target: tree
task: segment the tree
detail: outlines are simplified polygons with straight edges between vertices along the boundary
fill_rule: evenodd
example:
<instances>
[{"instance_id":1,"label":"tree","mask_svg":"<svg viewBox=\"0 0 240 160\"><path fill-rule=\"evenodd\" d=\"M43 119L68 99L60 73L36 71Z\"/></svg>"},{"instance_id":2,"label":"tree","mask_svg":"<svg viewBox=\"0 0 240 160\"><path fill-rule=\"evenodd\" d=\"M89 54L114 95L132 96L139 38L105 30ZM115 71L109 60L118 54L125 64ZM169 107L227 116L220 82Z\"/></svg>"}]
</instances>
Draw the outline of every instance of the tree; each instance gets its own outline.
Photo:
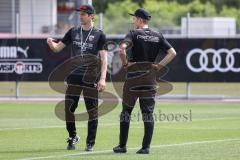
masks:
<instances>
[{"instance_id":1,"label":"tree","mask_svg":"<svg viewBox=\"0 0 240 160\"><path fill-rule=\"evenodd\" d=\"M240 13L238 9L227 7L226 5L224 6L223 7L223 8L220 14L220 16L227 17L235 17L237 21L237 27L240 28L240 20L239 22L240 17Z\"/></svg>"},{"instance_id":2,"label":"tree","mask_svg":"<svg viewBox=\"0 0 240 160\"><path fill-rule=\"evenodd\" d=\"M95 7L96 11L96 13L105 13L105 12L107 9L109 4L112 4L123 1L121 0L93 0L93 6Z\"/></svg>"},{"instance_id":3,"label":"tree","mask_svg":"<svg viewBox=\"0 0 240 160\"><path fill-rule=\"evenodd\" d=\"M217 15L215 7L210 2L202 3L198 0L194 0L193 2L188 4L188 12L193 16L209 17L215 16Z\"/></svg>"},{"instance_id":4,"label":"tree","mask_svg":"<svg viewBox=\"0 0 240 160\"><path fill-rule=\"evenodd\" d=\"M108 8L105 12L103 22L104 20L104 31L109 34L119 34L126 33L131 27L131 16L127 13L133 13L138 7L139 9L139 5L135 3L130 0L125 0L123 1L114 3L110 3L108 6Z\"/></svg>"},{"instance_id":5,"label":"tree","mask_svg":"<svg viewBox=\"0 0 240 160\"><path fill-rule=\"evenodd\" d=\"M141 7L143 7L143 5L145 2L145 0L133 0L131 1L136 3Z\"/></svg>"},{"instance_id":6,"label":"tree","mask_svg":"<svg viewBox=\"0 0 240 160\"><path fill-rule=\"evenodd\" d=\"M159 30L163 28L180 26L181 22L181 18L186 16L188 12L194 17L207 17L222 16L235 17L237 20L238 27L240 27L240 13L237 8L228 6L233 3L230 3L225 5L221 5L224 0L121 0L117 0L113 2L109 0L107 4L107 7L105 11L104 18L104 31L109 34L121 34L125 33L132 27L131 20L131 16L128 15L128 13L133 13L137 8L141 7L141 5L151 13L152 17L150 22L150 26ZM222 8L218 11L216 6L218 5ZM237 2L234 0L228 0L231 1Z\"/></svg>"}]
</instances>

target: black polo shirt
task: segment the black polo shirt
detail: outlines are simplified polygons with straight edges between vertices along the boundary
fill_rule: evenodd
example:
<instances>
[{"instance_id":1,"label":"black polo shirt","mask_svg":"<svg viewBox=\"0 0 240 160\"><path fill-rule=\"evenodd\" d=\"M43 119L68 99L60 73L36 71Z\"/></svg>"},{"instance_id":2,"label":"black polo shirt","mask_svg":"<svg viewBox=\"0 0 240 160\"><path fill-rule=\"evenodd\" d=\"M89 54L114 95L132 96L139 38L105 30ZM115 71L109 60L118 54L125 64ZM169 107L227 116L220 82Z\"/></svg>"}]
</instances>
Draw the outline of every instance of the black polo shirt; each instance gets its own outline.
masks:
<instances>
[{"instance_id":1,"label":"black polo shirt","mask_svg":"<svg viewBox=\"0 0 240 160\"><path fill-rule=\"evenodd\" d=\"M91 58L89 58L90 56L94 57L92 59L95 60L96 58L99 59L99 51L104 49L104 46L106 42L106 37L104 33L100 30L94 27L93 28L92 30L82 30L83 31L81 33L81 28L80 26L78 27L74 27L69 30L65 35L61 41L66 45L71 45L72 49L71 57L83 55L83 59L87 60L86 61L90 60L91 61ZM84 64L81 64L80 66L76 64L72 64L74 68L78 68L71 74L82 75L85 73L86 69L88 66ZM100 66L96 66L99 68L100 68Z\"/></svg>"},{"instance_id":2,"label":"black polo shirt","mask_svg":"<svg viewBox=\"0 0 240 160\"><path fill-rule=\"evenodd\" d=\"M171 48L173 47L169 44L169 43L163 36L161 33L151 30L153 29L146 28L144 29L138 29L130 30L130 31L126 36L124 40L126 42L132 43L132 47L130 49L130 54L129 61L132 62L153 62L155 61L157 56L160 54L160 50L162 50L165 52Z\"/></svg>"},{"instance_id":3,"label":"black polo shirt","mask_svg":"<svg viewBox=\"0 0 240 160\"><path fill-rule=\"evenodd\" d=\"M85 41L86 43L83 48L82 52L83 52L82 54L92 54L97 56L99 51L99 50L103 50L104 46L104 45L106 42L106 37L104 33L100 30L94 27L93 27L92 31L90 30L87 31L86 30L82 30L82 37L81 34L81 27L76 27L72 28L66 33L64 37L61 41L66 45L72 44L73 51L72 56L81 55L81 46L82 46L81 41L81 36L83 39L82 40L83 44ZM91 31L90 35L89 33ZM85 39L88 38L87 40Z\"/></svg>"}]
</instances>

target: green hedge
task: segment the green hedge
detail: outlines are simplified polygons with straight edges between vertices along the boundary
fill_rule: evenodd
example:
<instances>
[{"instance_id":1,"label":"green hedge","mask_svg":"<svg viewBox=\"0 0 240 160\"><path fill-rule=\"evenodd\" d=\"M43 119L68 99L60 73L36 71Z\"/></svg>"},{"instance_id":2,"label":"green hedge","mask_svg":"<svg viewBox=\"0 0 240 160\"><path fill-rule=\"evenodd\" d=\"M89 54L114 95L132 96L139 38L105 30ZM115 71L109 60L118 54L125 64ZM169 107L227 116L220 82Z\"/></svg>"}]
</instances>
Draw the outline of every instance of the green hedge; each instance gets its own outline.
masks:
<instances>
[{"instance_id":1,"label":"green hedge","mask_svg":"<svg viewBox=\"0 0 240 160\"><path fill-rule=\"evenodd\" d=\"M162 29L162 28L180 26L181 18L187 15L187 13L190 13L192 17L214 17L218 16L228 17L232 17L236 18L237 22L237 27L240 28L240 11L234 7L230 7L229 2L227 7L227 5L223 5L219 7L221 0L218 1L218 3L210 3L216 1L210 0L212 1L206 0L197 0L191 1L185 0L174 0L170 1L162 0L154 0L138 1L142 3L137 3L137 0L125 0L121 1L117 1L108 3L104 14L104 22L103 20L104 27L104 31L109 34L122 34L127 32L132 26L131 21L131 16L128 15L128 13L133 12L138 8L142 6L149 11L152 15L152 19L150 25L155 28Z\"/></svg>"}]
</instances>

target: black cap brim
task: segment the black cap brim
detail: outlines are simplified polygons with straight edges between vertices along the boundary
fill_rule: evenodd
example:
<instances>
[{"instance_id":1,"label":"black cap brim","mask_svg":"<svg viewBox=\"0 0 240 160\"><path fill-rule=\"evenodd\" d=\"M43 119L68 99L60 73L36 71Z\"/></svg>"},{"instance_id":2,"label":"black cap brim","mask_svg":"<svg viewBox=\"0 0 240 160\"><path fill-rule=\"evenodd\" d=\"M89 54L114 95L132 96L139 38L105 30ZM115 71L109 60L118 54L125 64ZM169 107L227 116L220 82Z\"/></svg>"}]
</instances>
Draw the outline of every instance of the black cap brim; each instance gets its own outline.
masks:
<instances>
[{"instance_id":1,"label":"black cap brim","mask_svg":"<svg viewBox=\"0 0 240 160\"><path fill-rule=\"evenodd\" d=\"M86 10L76 9L75 10L75 11L80 12L81 11L86 12Z\"/></svg>"},{"instance_id":2,"label":"black cap brim","mask_svg":"<svg viewBox=\"0 0 240 160\"><path fill-rule=\"evenodd\" d=\"M134 16L135 16L135 14L129 13L128 12L129 15Z\"/></svg>"},{"instance_id":3,"label":"black cap brim","mask_svg":"<svg viewBox=\"0 0 240 160\"><path fill-rule=\"evenodd\" d=\"M80 11L90 14L95 14L93 12L89 12L85 10L79 9L75 9L75 11L80 12Z\"/></svg>"}]
</instances>

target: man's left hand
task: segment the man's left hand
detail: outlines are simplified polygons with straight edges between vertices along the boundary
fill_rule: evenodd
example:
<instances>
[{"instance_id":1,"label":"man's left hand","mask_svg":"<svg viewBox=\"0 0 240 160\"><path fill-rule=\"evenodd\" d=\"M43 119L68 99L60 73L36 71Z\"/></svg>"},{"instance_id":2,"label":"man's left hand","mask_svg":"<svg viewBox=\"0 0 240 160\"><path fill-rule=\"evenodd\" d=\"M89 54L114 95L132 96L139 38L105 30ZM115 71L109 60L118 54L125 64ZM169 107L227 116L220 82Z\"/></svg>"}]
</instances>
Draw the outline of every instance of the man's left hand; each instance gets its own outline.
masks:
<instances>
[{"instance_id":1,"label":"man's left hand","mask_svg":"<svg viewBox=\"0 0 240 160\"><path fill-rule=\"evenodd\" d=\"M100 79L100 80L97 85L97 89L99 92L103 92L106 86L106 80L104 79Z\"/></svg>"},{"instance_id":2,"label":"man's left hand","mask_svg":"<svg viewBox=\"0 0 240 160\"><path fill-rule=\"evenodd\" d=\"M158 64L152 64L153 69L157 71L161 70L163 67L162 65Z\"/></svg>"}]
</instances>

